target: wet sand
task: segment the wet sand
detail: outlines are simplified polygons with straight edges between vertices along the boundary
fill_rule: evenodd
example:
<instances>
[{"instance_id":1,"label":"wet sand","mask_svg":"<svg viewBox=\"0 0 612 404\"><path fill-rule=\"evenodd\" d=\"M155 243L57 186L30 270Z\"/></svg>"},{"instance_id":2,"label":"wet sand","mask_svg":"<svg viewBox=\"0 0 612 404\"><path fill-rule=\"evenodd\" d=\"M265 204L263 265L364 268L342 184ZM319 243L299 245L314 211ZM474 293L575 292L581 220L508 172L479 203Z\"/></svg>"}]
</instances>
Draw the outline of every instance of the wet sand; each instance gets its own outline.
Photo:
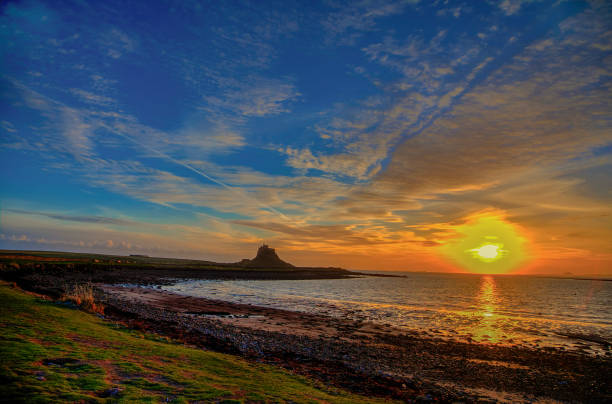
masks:
<instances>
[{"instance_id":1,"label":"wet sand","mask_svg":"<svg viewBox=\"0 0 612 404\"><path fill-rule=\"evenodd\" d=\"M522 402L545 401L612 402L611 359L552 349L538 349L473 343L445 340L367 322L359 322L329 317L179 295L150 288L132 288L97 284L98 297L106 306L105 316L130 326L165 334L204 348L240 354L258 361L276 364L334 385L365 394L420 401L493 401Z\"/></svg>"}]
</instances>

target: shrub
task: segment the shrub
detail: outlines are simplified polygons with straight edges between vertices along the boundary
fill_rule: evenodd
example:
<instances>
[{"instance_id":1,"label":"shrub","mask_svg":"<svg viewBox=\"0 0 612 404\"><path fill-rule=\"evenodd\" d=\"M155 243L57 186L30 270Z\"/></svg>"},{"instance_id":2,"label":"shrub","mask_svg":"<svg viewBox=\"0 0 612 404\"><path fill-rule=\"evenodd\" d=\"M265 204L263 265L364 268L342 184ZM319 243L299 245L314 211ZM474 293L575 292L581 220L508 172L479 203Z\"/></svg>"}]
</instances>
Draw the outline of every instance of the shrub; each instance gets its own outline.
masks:
<instances>
[{"instance_id":1,"label":"shrub","mask_svg":"<svg viewBox=\"0 0 612 404\"><path fill-rule=\"evenodd\" d=\"M93 294L93 288L91 284L73 284L75 285L65 287L65 292L61 299L63 301L69 301L79 306L86 311L103 314L104 312L104 306L96 303Z\"/></svg>"}]
</instances>

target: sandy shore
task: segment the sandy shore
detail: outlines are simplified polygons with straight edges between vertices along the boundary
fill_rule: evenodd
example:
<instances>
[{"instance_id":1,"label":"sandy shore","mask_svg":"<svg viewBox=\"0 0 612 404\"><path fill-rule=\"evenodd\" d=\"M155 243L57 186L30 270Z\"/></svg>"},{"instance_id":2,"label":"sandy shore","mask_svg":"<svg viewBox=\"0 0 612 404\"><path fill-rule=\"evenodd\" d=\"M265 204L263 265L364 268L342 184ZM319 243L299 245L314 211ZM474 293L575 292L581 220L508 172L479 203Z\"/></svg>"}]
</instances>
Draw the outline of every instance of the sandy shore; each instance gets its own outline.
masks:
<instances>
[{"instance_id":1,"label":"sandy shore","mask_svg":"<svg viewBox=\"0 0 612 404\"><path fill-rule=\"evenodd\" d=\"M99 298L106 306L106 315L131 326L167 334L201 347L236 353L261 361L277 364L295 371L360 393L412 400L471 401L480 400L518 402L548 401L603 402L612 400L612 382L608 374L612 364L610 359L560 351L445 341L366 322L358 322L328 317L185 296L148 288L130 288L98 284Z\"/></svg>"}]
</instances>

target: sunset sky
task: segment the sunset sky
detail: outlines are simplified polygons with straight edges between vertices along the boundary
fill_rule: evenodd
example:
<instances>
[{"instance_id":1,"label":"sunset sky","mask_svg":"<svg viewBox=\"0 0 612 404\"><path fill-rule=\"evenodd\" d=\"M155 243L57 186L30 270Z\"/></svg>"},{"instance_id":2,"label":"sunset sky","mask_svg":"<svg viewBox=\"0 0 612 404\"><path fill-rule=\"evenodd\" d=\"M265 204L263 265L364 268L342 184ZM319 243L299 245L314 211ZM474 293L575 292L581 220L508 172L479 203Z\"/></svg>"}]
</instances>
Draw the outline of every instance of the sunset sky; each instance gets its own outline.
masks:
<instances>
[{"instance_id":1,"label":"sunset sky","mask_svg":"<svg viewBox=\"0 0 612 404\"><path fill-rule=\"evenodd\" d=\"M276 248L282 258L297 265L421 271L479 271L452 254L478 256L481 241L465 241L480 235L496 245L514 261L499 270L526 273L612 274L612 2L511 0L495 1L195 1L52 1L4 1L0 7L0 248L74 251L198 258L230 262L253 256L262 241Z\"/></svg>"}]
</instances>

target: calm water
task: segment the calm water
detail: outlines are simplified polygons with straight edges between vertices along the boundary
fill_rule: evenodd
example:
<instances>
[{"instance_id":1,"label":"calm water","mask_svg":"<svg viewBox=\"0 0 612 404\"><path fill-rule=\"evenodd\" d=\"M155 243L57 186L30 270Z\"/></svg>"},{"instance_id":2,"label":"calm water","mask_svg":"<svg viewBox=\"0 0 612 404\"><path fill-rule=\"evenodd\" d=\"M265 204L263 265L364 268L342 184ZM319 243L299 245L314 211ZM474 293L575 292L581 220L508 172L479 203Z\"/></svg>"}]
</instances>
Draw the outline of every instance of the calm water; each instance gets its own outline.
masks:
<instances>
[{"instance_id":1,"label":"calm water","mask_svg":"<svg viewBox=\"0 0 612 404\"><path fill-rule=\"evenodd\" d=\"M515 345L552 346L586 350L593 353L605 354L603 345L563 334L577 334L587 337L597 336L612 342L612 282L600 280L582 280L508 276L490 276L451 274L403 273L405 278L372 277L331 280L268 281L191 281L181 282L163 289L182 294L303 312L315 313L392 325L407 330L448 338Z\"/></svg>"}]
</instances>

